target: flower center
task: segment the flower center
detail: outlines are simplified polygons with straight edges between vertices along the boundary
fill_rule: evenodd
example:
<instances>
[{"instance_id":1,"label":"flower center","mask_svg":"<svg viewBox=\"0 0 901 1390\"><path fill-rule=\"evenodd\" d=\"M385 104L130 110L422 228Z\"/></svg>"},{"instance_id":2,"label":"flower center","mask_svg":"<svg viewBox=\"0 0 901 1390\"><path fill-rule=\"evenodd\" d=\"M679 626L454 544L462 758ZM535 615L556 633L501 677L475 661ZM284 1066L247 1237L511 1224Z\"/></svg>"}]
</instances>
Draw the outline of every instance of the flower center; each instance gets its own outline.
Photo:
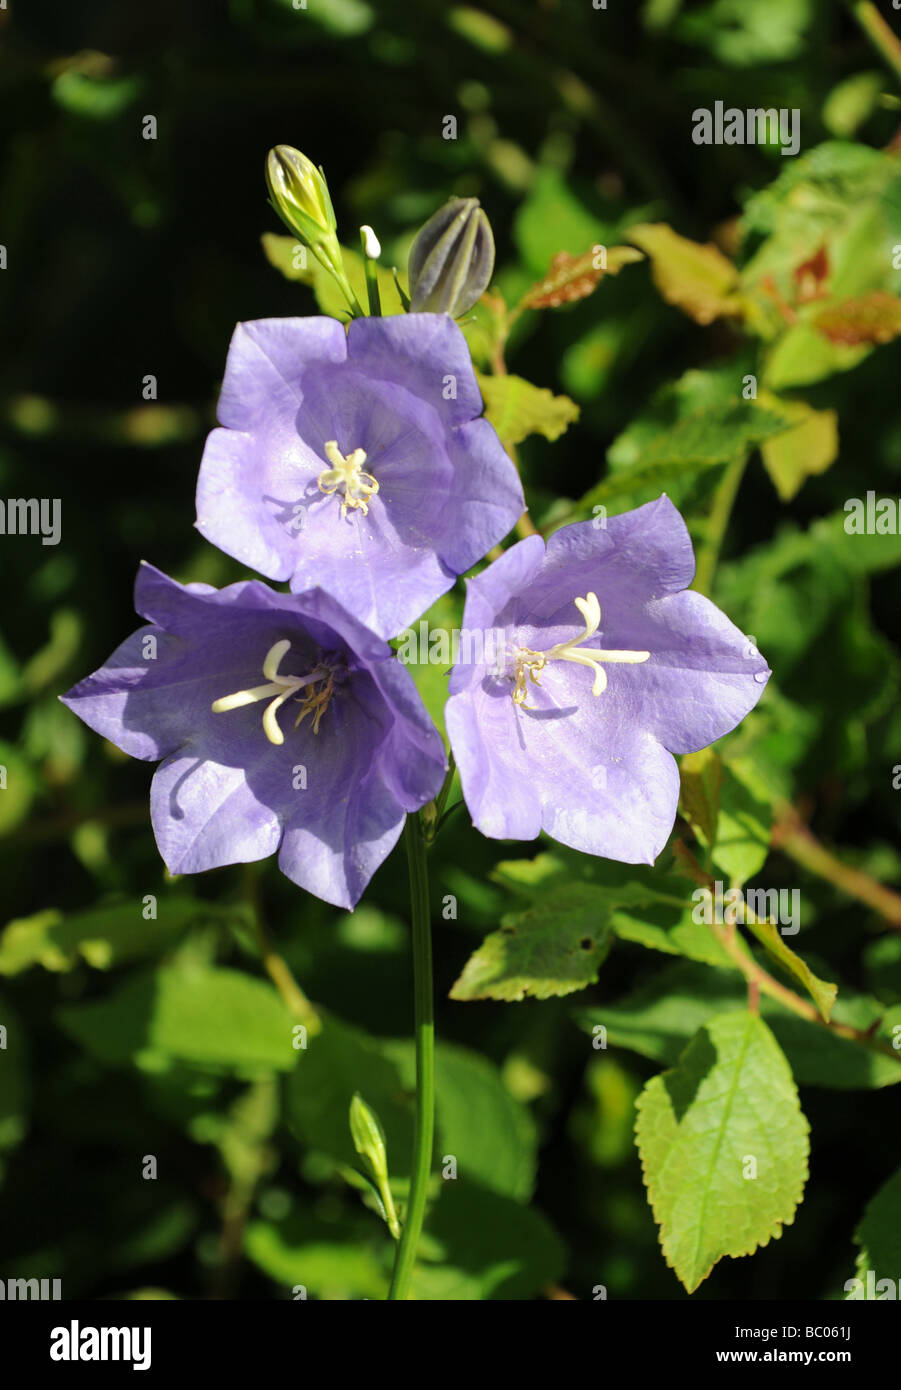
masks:
<instances>
[{"instance_id":1,"label":"flower center","mask_svg":"<svg viewBox=\"0 0 901 1390\"><path fill-rule=\"evenodd\" d=\"M525 705L528 677L535 684L539 684L539 675L548 661L559 660L572 662L590 667L594 672L592 694L596 697L603 693L607 684L607 674L601 663L639 664L648 660L651 653L646 651L604 650L597 648L583 649L581 645L596 633L600 625L601 611L597 596L592 591L583 598L577 597L574 602L585 622L585 630L576 638L556 644L545 652L539 652L523 646L515 656L515 679L512 697L515 703L526 709L535 708Z\"/></svg>"},{"instance_id":2,"label":"flower center","mask_svg":"<svg viewBox=\"0 0 901 1390\"><path fill-rule=\"evenodd\" d=\"M359 508L364 516L368 513L368 499L379 491L379 482L369 473L362 470L368 456L362 448L356 448L346 455L341 454L335 439L324 443L324 452L332 467L321 472L317 479L318 487L326 496L330 496L343 487L343 500L341 504L341 516L345 519L348 509Z\"/></svg>"},{"instance_id":3,"label":"flower center","mask_svg":"<svg viewBox=\"0 0 901 1390\"><path fill-rule=\"evenodd\" d=\"M262 718L263 729L269 741L275 745L284 744L284 736L277 720L277 713L282 704L303 688L306 693L299 700L301 708L294 726L296 729L307 715L312 716L312 733L317 734L322 716L327 708L334 690L333 673L327 666L319 665L307 676L293 676L280 673L278 667L291 646L289 639L281 639L270 648L264 660L262 670L267 683L218 698L211 707L213 713L223 713L265 699L270 699Z\"/></svg>"}]
</instances>

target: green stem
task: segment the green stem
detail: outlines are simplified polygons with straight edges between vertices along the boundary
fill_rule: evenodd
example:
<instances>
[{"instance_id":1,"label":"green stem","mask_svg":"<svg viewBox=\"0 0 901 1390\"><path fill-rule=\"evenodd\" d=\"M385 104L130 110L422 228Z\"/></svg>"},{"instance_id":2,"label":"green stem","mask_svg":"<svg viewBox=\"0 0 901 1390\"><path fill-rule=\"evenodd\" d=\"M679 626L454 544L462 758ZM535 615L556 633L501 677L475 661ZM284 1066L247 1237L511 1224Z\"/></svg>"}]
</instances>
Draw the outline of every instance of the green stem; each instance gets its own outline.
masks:
<instances>
[{"instance_id":1,"label":"green stem","mask_svg":"<svg viewBox=\"0 0 901 1390\"><path fill-rule=\"evenodd\" d=\"M362 253L365 273L370 316L377 317L382 316L378 278L378 269L376 261L369 255L367 247L367 240L365 232L362 228L360 233Z\"/></svg>"},{"instance_id":2,"label":"green stem","mask_svg":"<svg viewBox=\"0 0 901 1390\"><path fill-rule=\"evenodd\" d=\"M874 47L897 77L901 79L901 41L891 28L874 3L869 0L852 0L850 7L855 19Z\"/></svg>"},{"instance_id":3,"label":"green stem","mask_svg":"<svg viewBox=\"0 0 901 1390\"><path fill-rule=\"evenodd\" d=\"M744 455L727 465L717 487L708 521L706 536L698 561L694 588L709 597L716 568L736 497L742 480L748 457Z\"/></svg>"},{"instance_id":4,"label":"green stem","mask_svg":"<svg viewBox=\"0 0 901 1390\"><path fill-rule=\"evenodd\" d=\"M412 914L416 1067L416 1114L410 1190L401 1239L397 1249L388 1300L407 1300L423 1221L431 1169L434 1127L435 1082L434 1075L434 1019L432 977L432 957L426 848L418 816L407 815L405 837L408 859Z\"/></svg>"}]
</instances>

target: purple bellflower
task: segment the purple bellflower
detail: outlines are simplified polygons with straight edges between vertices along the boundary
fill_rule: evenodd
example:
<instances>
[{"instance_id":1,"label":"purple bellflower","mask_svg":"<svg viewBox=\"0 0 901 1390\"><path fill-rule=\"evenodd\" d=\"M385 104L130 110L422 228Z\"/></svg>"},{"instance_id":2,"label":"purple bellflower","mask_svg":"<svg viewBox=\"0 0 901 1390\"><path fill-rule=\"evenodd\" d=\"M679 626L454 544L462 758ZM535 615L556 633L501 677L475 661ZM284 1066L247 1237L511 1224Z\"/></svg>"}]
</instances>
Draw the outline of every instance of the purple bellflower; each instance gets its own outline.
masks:
<instances>
[{"instance_id":1,"label":"purple bellflower","mask_svg":"<svg viewBox=\"0 0 901 1390\"><path fill-rule=\"evenodd\" d=\"M141 565L135 589L135 608L150 622L119 646L103 667L69 691L62 699L85 723L134 757L162 761L153 778L150 815L160 853L172 873L185 874L279 854L279 868L295 883L334 905L351 909L400 836L405 817L438 794L445 772L444 748L409 675L385 644L323 590L281 595L255 579L219 589L197 584L182 586L149 565Z\"/></svg>"},{"instance_id":2,"label":"purple bellflower","mask_svg":"<svg viewBox=\"0 0 901 1390\"><path fill-rule=\"evenodd\" d=\"M218 412L221 425L208 437L197 485L197 527L208 540L255 570L300 591L319 585L380 636L391 638L421 614L511 529L526 506L517 473L488 420L480 419L482 403L464 336L447 314L419 314L353 320L347 331L337 320L322 317L269 319L238 324L231 342Z\"/></svg>"},{"instance_id":3,"label":"purple bellflower","mask_svg":"<svg viewBox=\"0 0 901 1390\"><path fill-rule=\"evenodd\" d=\"M696 571L691 541L680 514L664 494L658 500L607 520L605 528L586 521L561 528L546 543L538 535L521 540L469 584L462 627L470 660L454 666L445 719L468 807L476 827L489 837L530 840L542 832L578 850L629 863L653 862L672 832L679 792L679 774L673 755L699 750L733 729L757 702L771 672L755 647L708 598L687 589ZM494 661L486 660L479 634L494 634Z\"/></svg>"}]
</instances>

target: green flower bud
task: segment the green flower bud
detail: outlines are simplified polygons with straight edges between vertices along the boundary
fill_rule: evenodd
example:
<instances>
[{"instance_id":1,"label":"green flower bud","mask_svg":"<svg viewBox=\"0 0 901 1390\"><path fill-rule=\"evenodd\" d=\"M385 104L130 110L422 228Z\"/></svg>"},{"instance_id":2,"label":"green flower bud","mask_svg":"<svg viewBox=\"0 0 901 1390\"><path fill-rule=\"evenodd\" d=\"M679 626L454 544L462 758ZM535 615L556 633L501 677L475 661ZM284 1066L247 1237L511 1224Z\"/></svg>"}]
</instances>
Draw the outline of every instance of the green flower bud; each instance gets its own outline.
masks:
<instances>
[{"instance_id":1,"label":"green flower bud","mask_svg":"<svg viewBox=\"0 0 901 1390\"><path fill-rule=\"evenodd\" d=\"M476 198L456 198L450 200L431 217L420 230L411 248L408 265L411 306L413 312L446 312L456 318L475 304L489 284L494 269L495 251L493 235L487 218Z\"/></svg>"},{"instance_id":2,"label":"green flower bud","mask_svg":"<svg viewBox=\"0 0 901 1390\"><path fill-rule=\"evenodd\" d=\"M351 1136L358 1154L367 1161L372 1172L385 1219L394 1238L399 1240L401 1231L390 1188L385 1134L377 1115L357 1091L351 1101L349 1115Z\"/></svg>"},{"instance_id":3,"label":"green flower bud","mask_svg":"<svg viewBox=\"0 0 901 1390\"><path fill-rule=\"evenodd\" d=\"M336 228L336 220L324 174L300 151L286 145L278 145L268 153L266 167L266 182L273 206L289 229L312 246L333 240Z\"/></svg>"}]
</instances>

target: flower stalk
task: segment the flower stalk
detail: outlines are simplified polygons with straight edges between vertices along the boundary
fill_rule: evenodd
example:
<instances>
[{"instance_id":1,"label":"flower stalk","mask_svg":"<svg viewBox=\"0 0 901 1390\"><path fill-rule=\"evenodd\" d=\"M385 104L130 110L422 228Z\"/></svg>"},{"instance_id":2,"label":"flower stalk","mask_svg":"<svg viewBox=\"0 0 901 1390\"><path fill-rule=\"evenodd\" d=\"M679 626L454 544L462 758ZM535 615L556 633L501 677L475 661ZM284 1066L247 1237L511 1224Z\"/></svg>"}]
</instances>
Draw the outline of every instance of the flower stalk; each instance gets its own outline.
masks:
<instances>
[{"instance_id":1,"label":"flower stalk","mask_svg":"<svg viewBox=\"0 0 901 1390\"><path fill-rule=\"evenodd\" d=\"M388 1300L407 1300L425 1211L431 1167L434 1133L435 1087L434 1060L434 1016L431 938L426 847L418 816L408 815L405 828L411 898L414 984L414 1020L416 1063L416 1112L409 1196L388 1296Z\"/></svg>"}]
</instances>

